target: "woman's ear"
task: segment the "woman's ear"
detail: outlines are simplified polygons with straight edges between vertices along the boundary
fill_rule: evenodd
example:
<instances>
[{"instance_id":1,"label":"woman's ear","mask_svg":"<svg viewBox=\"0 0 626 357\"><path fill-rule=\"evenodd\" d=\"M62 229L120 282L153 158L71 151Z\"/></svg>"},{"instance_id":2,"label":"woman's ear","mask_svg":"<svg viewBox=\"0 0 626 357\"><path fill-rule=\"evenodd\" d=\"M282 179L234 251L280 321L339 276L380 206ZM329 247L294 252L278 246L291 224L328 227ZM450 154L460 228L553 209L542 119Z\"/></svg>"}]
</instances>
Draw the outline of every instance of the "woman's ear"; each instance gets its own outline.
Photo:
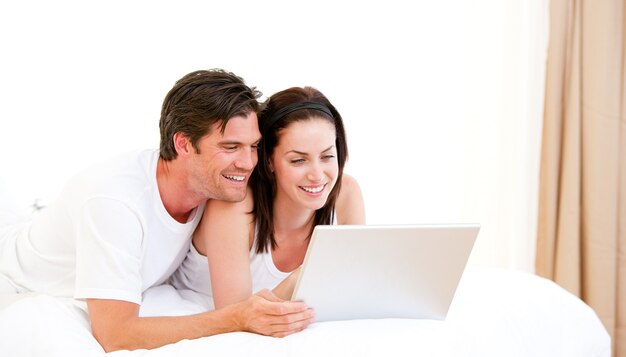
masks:
<instances>
[{"instance_id":1,"label":"woman's ear","mask_svg":"<svg viewBox=\"0 0 626 357\"><path fill-rule=\"evenodd\" d=\"M195 151L192 144L187 135L181 132L176 132L173 137L173 141L177 154L183 157L187 157Z\"/></svg>"}]
</instances>

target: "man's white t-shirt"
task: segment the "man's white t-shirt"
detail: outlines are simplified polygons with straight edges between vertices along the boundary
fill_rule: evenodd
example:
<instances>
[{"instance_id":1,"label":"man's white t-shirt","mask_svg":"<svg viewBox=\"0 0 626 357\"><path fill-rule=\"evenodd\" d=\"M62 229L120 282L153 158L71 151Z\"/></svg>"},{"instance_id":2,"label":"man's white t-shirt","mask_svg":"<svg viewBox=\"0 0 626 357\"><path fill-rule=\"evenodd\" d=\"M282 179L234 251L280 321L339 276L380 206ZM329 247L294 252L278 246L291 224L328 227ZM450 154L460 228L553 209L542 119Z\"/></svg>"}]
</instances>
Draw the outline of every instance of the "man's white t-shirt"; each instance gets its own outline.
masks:
<instances>
[{"instance_id":1,"label":"man's white t-shirt","mask_svg":"<svg viewBox=\"0 0 626 357\"><path fill-rule=\"evenodd\" d=\"M37 291L65 297L111 299L127 301L140 304L142 292L153 286L163 283L179 266L189 250L190 238L202 215L204 204L193 211L187 223L179 223L168 214L161 200L156 179L156 172L159 155L158 151L151 150L127 154L83 172L71 180L62 192L58 200L35 215L29 223L3 229L0 238L0 273L15 285L19 291Z\"/></svg>"}]
</instances>

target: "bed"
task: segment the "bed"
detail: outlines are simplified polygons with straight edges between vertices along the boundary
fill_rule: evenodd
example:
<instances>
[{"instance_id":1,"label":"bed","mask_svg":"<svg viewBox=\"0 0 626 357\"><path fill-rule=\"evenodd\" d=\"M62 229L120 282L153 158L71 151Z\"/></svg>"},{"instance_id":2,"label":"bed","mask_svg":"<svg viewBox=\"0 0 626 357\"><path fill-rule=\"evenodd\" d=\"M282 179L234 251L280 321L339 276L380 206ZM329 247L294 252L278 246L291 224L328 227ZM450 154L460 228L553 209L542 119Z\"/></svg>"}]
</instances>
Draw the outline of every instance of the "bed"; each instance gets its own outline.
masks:
<instances>
[{"instance_id":1,"label":"bed","mask_svg":"<svg viewBox=\"0 0 626 357\"><path fill-rule=\"evenodd\" d=\"M465 272L445 321L399 319L357 320L314 323L302 332L283 338L273 338L242 332L225 334L180 342L151 350L120 351L109 353L113 357L200 356L478 356L564 356L607 357L611 355L610 337L593 310L576 297L550 281L531 274L515 271L469 267ZM100 356L105 353L91 335L87 314L71 300L38 294L27 294L19 296L2 296L0 311L0 356ZM169 286L161 286L149 290L144 297L143 315L153 314L160 311L170 315L191 313L205 309L188 294L174 290Z\"/></svg>"}]
</instances>

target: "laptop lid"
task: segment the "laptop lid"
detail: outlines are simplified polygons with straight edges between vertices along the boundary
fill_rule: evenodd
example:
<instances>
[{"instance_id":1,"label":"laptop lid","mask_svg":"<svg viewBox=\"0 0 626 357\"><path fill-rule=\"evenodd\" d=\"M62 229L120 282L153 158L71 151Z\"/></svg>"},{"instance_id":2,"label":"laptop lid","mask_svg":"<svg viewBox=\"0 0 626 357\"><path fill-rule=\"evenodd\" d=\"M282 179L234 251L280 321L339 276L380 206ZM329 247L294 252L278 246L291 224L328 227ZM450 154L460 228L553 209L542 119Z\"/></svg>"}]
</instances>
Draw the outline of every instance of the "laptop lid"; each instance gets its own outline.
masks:
<instances>
[{"instance_id":1,"label":"laptop lid","mask_svg":"<svg viewBox=\"0 0 626 357\"><path fill-rule=\"evenodd\" d=\"M316 311L316 321L381 318L411 318L444 319L451 303L479 230L479 224L457 224L447 225L369 225L315 226L300 274L291 299L304 301Z\"/></svg>"}]
</instances>

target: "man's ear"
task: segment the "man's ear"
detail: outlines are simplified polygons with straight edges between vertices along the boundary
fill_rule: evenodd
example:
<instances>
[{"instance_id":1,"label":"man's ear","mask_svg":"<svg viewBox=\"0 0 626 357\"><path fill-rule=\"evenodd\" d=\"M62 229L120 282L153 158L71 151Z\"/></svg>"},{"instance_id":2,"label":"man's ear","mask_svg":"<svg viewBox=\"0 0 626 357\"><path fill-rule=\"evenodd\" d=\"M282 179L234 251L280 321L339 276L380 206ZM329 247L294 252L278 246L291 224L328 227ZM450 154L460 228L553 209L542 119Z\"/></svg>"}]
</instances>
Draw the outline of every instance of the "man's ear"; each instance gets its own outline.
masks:
<instances>
[{"instance_id":1,"label":"man's ear","mask_svg":"<svg viewBox=\"0 0 626 357\"><path fill-rule=\"evenodd\" d=\"M183 157L187 157L194 153L195 151L191 142L188 136L182 132L176 132L173 137L174 146L178 155Z\"/></svg>"}]
</instances>

